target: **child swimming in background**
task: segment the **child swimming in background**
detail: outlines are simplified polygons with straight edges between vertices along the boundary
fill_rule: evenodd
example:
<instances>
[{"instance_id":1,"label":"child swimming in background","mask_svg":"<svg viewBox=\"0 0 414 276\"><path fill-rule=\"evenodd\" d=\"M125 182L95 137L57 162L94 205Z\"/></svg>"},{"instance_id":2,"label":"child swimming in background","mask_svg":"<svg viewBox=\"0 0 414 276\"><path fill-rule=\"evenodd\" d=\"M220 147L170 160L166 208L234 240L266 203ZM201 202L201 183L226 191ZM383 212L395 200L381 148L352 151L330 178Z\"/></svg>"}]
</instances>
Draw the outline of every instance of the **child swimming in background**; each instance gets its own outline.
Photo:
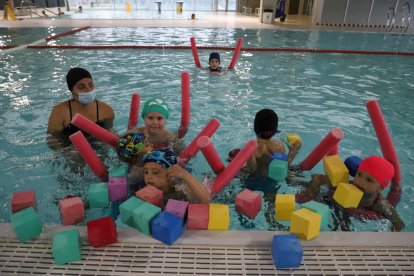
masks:
<instances>
[{"instance_id":1,"label":"child swimming in background","mask_svg":"<svg viewBox=\"0 0 414 276\"><path fill-rule=\"evenodd\" d=\"M280 132L278 129L278 117L275 111L271 109L263 109L256 113L254 121L254 131L256 135L256 139L258 146L254 155L250 157L247 163L247 166L242 169L242 171L254 176L264 177L268 176L269 166L272 155L277 152L280 153L285 154L285 148L281 141L271 139L276 133ZM288 165L292 162L297 153L301 147L301 141L299 140L289 146L288 159ZM237 154L237 150L230 152L228 162Z\"/></svg>"},{"instance_id":2,"label":"child swimming in background","mask_svg":"<svg viewBox=\"0 0 414 276\"><path fill-rule=\"evenodd\" d=\"M392 223L392 231L400 231L406 226L396 210L386 198L382 197L381 192L387 187L394 175L394 168L392 164L382 157L376 156L369 156L362 161L353 180L353 184L363 192L363 196L357 208L366 208L374 211L382 215ZM315 174L317 175L312 175L312 179L309 185L304 192L299 193L297 196L297 202L302 203L314 199L319 195L321 186L324 185L331 184L327 175Z\"/></svg>"},{"instance_id":3,"label":"child swimming in background","mask_svg":"<svg viewBox=\"0 0 414 276\"><path fill-rule=\"evenodd\" d=\"M144 168L144 181L146 185L150 185L162 191L164 195L164 202L171 198L176 199L184 199L192 203L210 203L210 192L202 183L183 168L177 165L177 159L175 155L172 151L166 149L164 150L156 150L146 153L143 158Z\"/></svg>"},{"instance_id":4,"label":"child swimming in background","mask_svg":"<svg viewBox=\"0 0 414 276\"><path fill-rule=\"evenodd\" d=\"M209 57L209 65L208 70L212 73L221 73L222 71L222 67L219 65L221 64L220 59L220 54L216 52L212 52Z\"/></svg>"}]
</instances>

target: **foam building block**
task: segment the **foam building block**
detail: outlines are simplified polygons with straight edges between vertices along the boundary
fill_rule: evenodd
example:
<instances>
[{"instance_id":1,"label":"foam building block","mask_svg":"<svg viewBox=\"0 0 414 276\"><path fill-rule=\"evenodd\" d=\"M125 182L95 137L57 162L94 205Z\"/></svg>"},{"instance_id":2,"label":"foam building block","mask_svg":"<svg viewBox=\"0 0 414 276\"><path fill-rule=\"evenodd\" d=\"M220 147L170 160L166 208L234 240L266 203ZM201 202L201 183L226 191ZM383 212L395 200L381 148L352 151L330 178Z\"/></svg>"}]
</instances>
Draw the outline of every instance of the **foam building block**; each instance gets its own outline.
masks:
<instances>
[{"instance_id":1,"label":"foam building block","mask_svg":"<svg viewBox=\"0 0 414 276\"><path fill-rule=\"evenodd\" d=\"M169 212L163 211L156 216L151 222L151 227L152 237L168 245L172 245L183 233L183 229L182 218L173 214Z\"/></svg>"},{"instance_id":2,"label":"foam building block","mask_svg":"<svg viewBox=\"0 0 414 276\"><path fill-rule=\"evenodd\" d=\"M71 225L76 224L83 221L84 219L84 205L82 201L79 197L70 197L72 198L67 198L60 201L59 203L60 215L61 213L61 218L63 225Z\"/></svg>"},{"instance_id":3,"label":"foam building block","mask_svg":"<svg viewBox=\"0 0 414 276\"><path fill-rule=\"evenodd\" d=\"M305 203L301 204L301 208L306 208L310 210L321 215L321 229L322 229L326 230L328 227L328 219L330 215L330 211L328 206L325 204L317 202L312 200Z\"/></svg>"},{"instance_id":4,"label":"foam building block","mask_svg":"<svg viewBox=\"0 0 414 276\"><path fill-rule=\"evenodd\" d=\"M209 218L209 205L207 204L189 204L188 208L187 223L187 229L192 230L208 230Z\"/></svg>"},{"instance_id":5,"label":"foam building block","mask_svg":"<svg viewBox=\"0 0 414 276\"><path fill-rule=\"evenodd\" d=\"M306 240L310 240L316 237L320 234L321 219L321 215L314 212L306 208L302 208L292 213L290 231L292 234L296 234L299 238Z\"/></svg>"},{"instance_id":6,"label":"foam building block","mask_svg":"<svg viewBox=\"0 0 414 276\"><path fill-rule=\"evenodd\" d=\"M146 185L145 187L137 191L136 190L135 196L143 200L148 202L161 208L163 203L163 192L156 188L150 185Z\"/></svg>"},{"instance_id":7,"label":"foam building block","mask_svg":"<svg viewBox=\"0 0 414 276\"><path fill-rule=\"evenodd\" d=\"M132 212L137 208L144 203L144 201L136 197L130 197L130 198L119 205L120 216L122 222L130 226L135 228L135 226L132 217Z\"/></svg>"},{"instance_id":8,"label":"foam building block","mask_svg":"<svg viewBox=\"0 0 414 276\"><path fill-rule=\"evenodd\" d=\"M144 201L138 208L134 209L132 213L132 217L134 225L134 228L143 233L146 235L151 235L151 221L161 212L161 208Z\"/></svg>"},{"instance_id":9,"label":"foam building block","mask_svg":"<svg viewBox=\"0 0 414 276\"><path fill-rule=\"evenodd\" d=\"M82 257L81 253L82 249L79 232L76 228L71 230L69 230L57 233L53 236L52 247L52 253L55 263L59 265L66 264L75 261L80 261Z\"/></svg>"},{"instance_id":10,"label":"foam building block","mask_svg":"<svg viewBox=\"0 0 414 276\"><path fill-rule=\"evenodd\" d=\"M323 159L324 168L327 174L332 186L335 187L341 182L345 182L345 183L349 181L349 173L348 169L345 165L344 163L339 156L340 155L332 155L330 156L325 156Z\"/></svg>"},{"instance_id":11,"label":"foam building block","mask_svg":"<svg viewBox=\"0 0 414 276\"><path fill-rule=\"evenodd\" d=\"M117 242L117 236L116 225L112 218L108 216L109 217L105 217L98 219L89 221L87 224L87 232L88 240L89 244L95 247L100 247L108 245Z\"/></svg>"},{"instance_id":12,"label":"foam building block","mask_svg":"<svg viewBox=\"0 0 414 276\"><path fill-rule=\"evenodd\" d=\"M92 208L101 208L108 207L109 203L109 199L108 184L103 182L103 183L90 184L88 188L88 197L89 207Z\"/></svg>"},{"instance_id":13,"label":"foam building block","mask_svg":"<svg viewBox=\"0 0 414 276\"><path fill-rule=\"evenodd\" d=\"M295 235L275 235L273 237L271 251L272 257L276 268L281 269L297 268L300 267L303 255L303 248L297 236Z\"/></svg>"},{"instance_id":14,"label":"foam building block","mask_svg":"<svg viewBox=\"0 0 414 276\"><path fill-rule=\"evenodd\" d=\"M209 204L209 217L208 230L228 230L230 223L229 207L228 205L220 204Z\"/></svg>"},{"instance_id":15,"label":"foam building block","mask_svg":"<svg viewBox=\"0 0 414 276\"><path fill-rule=\"evenodd\" d=\"M339 183L337 187L333 196L333 199L340 205L345 208L357 208L362 198L363 194L363 192L358 188L355 185L347 183Z\"/></svg>"},{"instance_id":16,"label":"foam building block","mask_svg":"<svg viewBox=\"0 0 414 276\"><path fill-rule=\"evenodd\" d=\"M277 194L275 198L275 212L276 220L289 221L291 220L291 216L295 209L296 202L295 201L295 195L291 194Z\"/></svg>"},{"instance_id":17,"label":"foam building block","mask_svg":"<svg viewBox=\"0 0 414 276\"><path fill-rule=\"evenodd\" d=\"M300 136L298 134L294 133L290 133L288 134L287 135L288 143L291 145L296 143L297 142L301 142L302 140Z\"/></svg>"},{"instance_id":18,"label":"foam building block","mask_svg":"<svg viewBox=\"0 0 414 276\"><path fill-rule=\"evenodd\" d=\"M28 208L24 209L11 215L11 223L16 234L20 241L24 242L29 240L35 238L41 234L42 230L42 226L39 220L33 207Z\"/></svg>"},{"instance_id":19,"label":"foam building block","mask_svg":"<svg viewBox=\"0 0 414 276\"><path fill-rule=\"evenodd\" d=\"M261 210L262 204L262 199L260 194L256 192L254 192L248 189L245 189L235 197L236 211L246 216L251 219L255 217L259 212Z\"/></svg>"},{"instance_id":20,"label":"foam building block","mask_svg":"<svg viewBox=\"0 0 414 276\"><path fill-rule=\"evenodd\" d=\"M288 157L286 154L282 154L277 152L278 153L273 154L269 165L268 174L269 177L277 181L282 181L287 177L288 167Z\"/></svg>"},{"instance_id":21,"label":"foam building block","mask_svg":"<svg viewBox=\"0 0 414 276\"><path fill-rule=\"evenodd\" d=\"M344 162L345 165L348 169L350 175L354 177L355 177L357 171L359 166L362 161L363 160L359 157L355 156L351 156L347 158L346 158Z\"/></svg>"},{"instance_id":22,"label":"foam building block","mask_svg":"<svg viewBox=\"0 0 414 276\"><path fill-rule=\"evenodd\" d=\"M116 202L117 201L122 201L126 199L128 195L128 189L127 184L126 177L111 177L113 178L109 178L108 184L109 196L110 201Z\"/></svg>"},{"instance_id":23,"label":"foam building block","mask_svg":"<svg viewBox=\"0 0 414 276\"><path fill-rule=\"evenodd\" d=\"M185 201L176 200L172 199L169 199L167 202L165 209L165 211L169 212L181 218L183 222L185 221L185 217L189 203Z\"/></svg>"},{"instance_id":24,"label":"foam building block","mask_svg":"<svg viewBox=\"0 0 414 276\"><path fill-rule=\"evenodd\" d=\"M36 201L35 192L33 191L25 191L21 192L14 192L12 196L11 205L12 209L12 213L15 213L19 211L29 207L33 207L36 211L37 207L37 203Z\"/></svg>"},{"instance_id":25,"label":"foam building block","mask_svg":"<svg viewBox=\"0 0 414 276\"><path fill-rule=\"evenodd\" d=\"M109 171L109 178L116 177L126 177L127 175L127 167L125 166L119 166L114 168L110 170Z\"/></svg>"}]
</instances>

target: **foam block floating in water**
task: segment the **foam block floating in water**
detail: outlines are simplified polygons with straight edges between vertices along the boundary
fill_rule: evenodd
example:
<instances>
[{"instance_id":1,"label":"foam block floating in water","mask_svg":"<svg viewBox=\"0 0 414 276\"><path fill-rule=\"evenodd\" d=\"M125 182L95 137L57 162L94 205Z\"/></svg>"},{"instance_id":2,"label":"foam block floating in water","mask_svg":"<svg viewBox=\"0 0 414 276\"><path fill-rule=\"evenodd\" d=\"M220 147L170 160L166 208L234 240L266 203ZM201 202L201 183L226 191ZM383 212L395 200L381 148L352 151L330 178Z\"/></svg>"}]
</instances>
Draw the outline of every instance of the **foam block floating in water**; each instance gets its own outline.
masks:
<instances>
[{"instance_id":1,"label":"foam block floating in water","mask_svg":"<svg viewBox=\"0 0 414 276\"><path fill-rule=\"evenodd\" d=\"M88 240L89 244L95 247L100 247L108 245L117 242L117 234L116 227L115 223L111 217L105 217L90 221L87 224L87 228Z\"/></svg>"},{"instance_id":2,"label":"foam block floating in water","mask_svg":"<svg viewBox=\"0 0 414 276\"><path fill-rule=\"evenodd\" d=\"M151 222L151 227L152 237L168 245L172 245L181 235L183 233L183 229L182 218L171 213L164 211L156 216Z\"/></svg>"},{"instance_id":3,"label":"foam block floating in water","mask_svg":"<svg viewBox=\"0 0 414 276\"><path fill-rule=\"evenodd\" d=\"M158 207L162 207L163 201L163 192L158 189L150 185L148 185L143 188L139 190L135 193L135 196Z\"/></svg>"},{"instance_id":4,"label":"foam block floating in water","mask_svg":"<svg viewBox=\"0 0 414 276\"><path fill-rule=\"evenodd\" d=\"M236 211L246 216L251 219L255 217L260 211L261 210L262 202L261 195L248 189L245 189L235 197Z\"/></svg>"},{"instance_id":5,"label":"foam block floating in water","mask_svg":"<svg viewBox=\"0 0 414 276\"><path fill-rule=\"evenodd\" d=\"M19 211L29 207L33 207L36 211L37 207L37 203L36 201L35 192L33 191L25 191L21 192L14 192L11 201L12 213L15 213Z\"/></svg>"},{"instance_id":6,"label":"foam block floating in water","mask_svg":"<svg viewBox=\"0 0 414 276\"><path fill-rule=\"evenodd\" d=\"M92 208L103 208L108 207L109 203L109 197L108 184L106 183L98 183L94 184L90 184L88 190L88 197L89 207Z\"/></svg>"},{"instance_id":7,"label":"foam block floating in water","mask_svg":"<svg viewBox=\"0 0 414 276\"><path fill-rule=\"evenodd\" d=\"M84 219L84 205L82 201L79 197L70 197L72 198L67 198L60 201L59 203L60 215L61 213L61 218L63 225L71 225L76 224L83 221Z\"/></svg>"},{"instance_id":8,"label":"foam block floating in water","mask_svg":"<svg viewBox=\"0 0 414 276\"><path fill-rule=\"evenodd\" d=\"M296 234L299 238L306 240L310 240L316 237L320 234L321 219L321 215L311 211L306 208L302 208L292 213L290 231L292 234Z\"/></svg>"},{"instance_id":9,"label":"foam block floating in water","mask_svg":"<svg viewBox=\"0 0 414 276\"><path fill-rule=\"evenodd\" d=\"M207 204L189 204L188 208L187 225L187 229L192 230L206 230L208 229L209 221L209 205Z\"/></svg>"},{"instance_id":10,"label":"foam block floating in water","mask_svg":"<svg viewBox=\"0 0 414 276\"><path fill-rule=\"evenodd\" d=\"M275 212L276 220L289 221L291 220L291 216L295 209L296 208L295 195L291 194L277 194L275 198Z\"/></svg>"},{"instance_id":11,"label":"foam block floating in water","mask_svg":"<svg viewBox=\"0 0 414 276\"><path fill-rule=\"evenodd\" d=\"M228 205L220 204L210 204L209 207L209 219L208 230L228 230L230 222L229 207Z\"/></svg>"},{"instance_id":12,"label":"foam block floating in water","mask_svg":"<svg viewBox=\"0 0 414 276\"><path fill-rule=\"evenodd\" d=\"M337 187L333 196L333 199L340 205L345 208L357 208L363 196L363 192L358 188L355 185L347 183L339 183Z\"/></svg>"},{"instance_id":13,"label":"foam block floating in water","mask_svg":"<svg viewBox=\"0 0 414 276\"><path fill-rule=\"evenodd\" d=\"M33 207L29 207L11 215L11 223L16 234L20 241L24 242L29 240L35 238L41 234L42 230L42 226Z\"/></svg>"}]
</instances>

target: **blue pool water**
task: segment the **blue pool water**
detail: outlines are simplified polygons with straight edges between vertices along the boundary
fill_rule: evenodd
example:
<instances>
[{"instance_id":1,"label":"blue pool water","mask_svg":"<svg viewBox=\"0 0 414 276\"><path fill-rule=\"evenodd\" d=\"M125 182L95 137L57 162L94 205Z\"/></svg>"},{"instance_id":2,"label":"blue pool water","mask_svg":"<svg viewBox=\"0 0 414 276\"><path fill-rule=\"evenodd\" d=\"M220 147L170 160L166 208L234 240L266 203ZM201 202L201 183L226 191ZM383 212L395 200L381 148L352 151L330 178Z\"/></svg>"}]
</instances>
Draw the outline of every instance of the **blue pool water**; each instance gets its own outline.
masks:
<instances>
[{"instance_id":1,"label":"blue pool water","mask_svg":"<svg viewBox=\"0 0 414 276\"><path fill-rule=\"evenodd\" d=\"M0 46L17 46L30 43L40 39L43 39L47 37L55 34L64 32L69 30L72 28L60 28L50 27L48 28L0 28Z\"/></svg>"},{"instance_id":2,"label":"blue pool water","mask_svg":"<svg viewBox=\"0 0 414 276\"><path fill-rule=\"evenodd\" d=\"M126 131L131 93L140 93L142 102L151 97L162 97L169 103L171 111L167 127L176 131L180 121L180 73L186 70L191 75L191 123L189 131L184 139L188 144L213 116L221 122L221 126L212 139L223 161L232 148L243 146L250 139L254 139L253 120L255 113L262 108L274 108L279 115L281 133L277 139L289 132L298 132L305 143L296 160L301 161L333 127L340 127L346 134L340 146L340 155L344 158L351 155L367 156L381 153L365 105L366 101L373 98L378 100L388 125L400 159L403 176L403 197L397 208L407 226L405 231L414 231L414 224L411 220L414 189L413 157L414 149L411 139L414 133L413 112L410 106L414 99L413 57L269 52L242 52L234 71L216 76L195 68L191 50L142 50L116 49L94 50L29 49L0 56L0 67L0 179L0 222L9 222L11 196L13 191L36 190L40 219L46 223L60 223L57 201L69 194L85 196L88 184L99 181L83 163L73 148L67 148L63 153L50 150L45 141L48 116L53 105L70 97L64 77L70 66L83 66L92 72L99 98L111 104L116 112L115 128L120 132ZM51 43L61 45L189 45L189 38L194 35L198 45L234 46L239 37L243 37L245 47L291 47L300 48L410 51L414 44L412 37L379 34L228 29L104 28L83 31ZM274 221L272 212L275 191L282 193L295 193L303 187L289 183L259 182L242 176L235 179L215 200L231 205L231 229L286 230L288 225ZM233 196L246 187L261 191L265 199L263 208L255 220L247 220L235 212ZM388 221L362 222L351 219L350 229L356 231L389 231ZM97 151L107 167L111 169L120 164L113 150L98 144ZM200 153L191 163L192 172L200 179L211 170ZM335 209L330 220L330 230L344 230L338 225L342 218ZM90 218L115 211L114 207L107 210L88 210L86 216ZM220 51L222 63L225 67L232 58L232 51ZM207 64L209 50L199 50L201 64ZM311 171L320 173L324 170L320 164ZM309 180L310 172L301 177Z\"/></svg>"}]
</instances>

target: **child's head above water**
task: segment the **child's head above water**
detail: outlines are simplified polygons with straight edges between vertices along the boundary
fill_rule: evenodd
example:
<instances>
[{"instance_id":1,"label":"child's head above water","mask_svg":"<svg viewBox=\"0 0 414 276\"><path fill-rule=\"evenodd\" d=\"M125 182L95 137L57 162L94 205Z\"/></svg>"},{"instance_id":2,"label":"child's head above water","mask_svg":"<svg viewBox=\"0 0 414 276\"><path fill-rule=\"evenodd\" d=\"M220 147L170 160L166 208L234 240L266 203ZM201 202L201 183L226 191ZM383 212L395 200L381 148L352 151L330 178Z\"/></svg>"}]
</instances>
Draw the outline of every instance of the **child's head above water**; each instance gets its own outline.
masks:
<instances>
[{"instance_id":1,"label":"child's head above water","mask_svg":"<svg viewBox=\"0 0 414 276\"><path fill-rule=\"evenodd\" d=\"M157 99L151 98L145 102L143 110L141 115L144 120L150 112L157 112L161 114L165 119L168 119L169 113L167 104L162 100L161 99Z\"/></svg>"},{"instance_id":2,"label":"child's head above water","mask_svg":"<svg viewBox=\"0 0 414 276\"><path fill-rule=\"evenodd\" d=\"M167 149L168 150L156 150L149 152L143 156L144 170L144 180L146 185L150 185L155 187L164 192L168 192L172 187L169 182L167 174L167 169L173 165L177 164L177 159L175 155L172 151Z\"/></svg>"},{"instance_id":3,"label":"child's head above water","mask_svg":"<svg viewBox=\"0 0 414 276\"><path fill-rule=\"evenodd\" d=\"M166 119L168 119L169 113L167 104L163 100L159 99L150 99L145 102L142 112L142 118L144 119L144 123L149 135L152 136L160 135L164 131L166 123Z\"/></svg>"},{"instance_id":4,"label":"child's head above water","mask_svg":"<svg viewBox=\"0 0 414 276\"><path fill-rule=\"evenodd\" d=\"M220 65L220 54L216 52L214 52L210 54L209 58L209 62L210 70L215 70L219 69Z\"/></svg>"},{"instance_id":5,"label":"child's head above water","mask_svg":"<svg viewBox=\"0 0 414 276\"><path fill-rule=\"evenodd\" d=\"M268 139L272 138L275 134L279 132L278 129L278 117L276 113L272 110L270 109L263 109L256 113L254 121L254 130L257 136L263 139Z\"/></svg>"},{"instance_id":6,"label":"child's head above water","mask_svg":"<svg viewBox=\"0 0 414 276\"><path fill-rule=\"evenodd\" d=\"M394 175L394 166L390 162L383 158L378 156L369 156L362 161L358 168L357 174L354 179L354 184L366 193L371 193L378 192L386 188L392 179Z\"/></svg>"}]
</instances>

